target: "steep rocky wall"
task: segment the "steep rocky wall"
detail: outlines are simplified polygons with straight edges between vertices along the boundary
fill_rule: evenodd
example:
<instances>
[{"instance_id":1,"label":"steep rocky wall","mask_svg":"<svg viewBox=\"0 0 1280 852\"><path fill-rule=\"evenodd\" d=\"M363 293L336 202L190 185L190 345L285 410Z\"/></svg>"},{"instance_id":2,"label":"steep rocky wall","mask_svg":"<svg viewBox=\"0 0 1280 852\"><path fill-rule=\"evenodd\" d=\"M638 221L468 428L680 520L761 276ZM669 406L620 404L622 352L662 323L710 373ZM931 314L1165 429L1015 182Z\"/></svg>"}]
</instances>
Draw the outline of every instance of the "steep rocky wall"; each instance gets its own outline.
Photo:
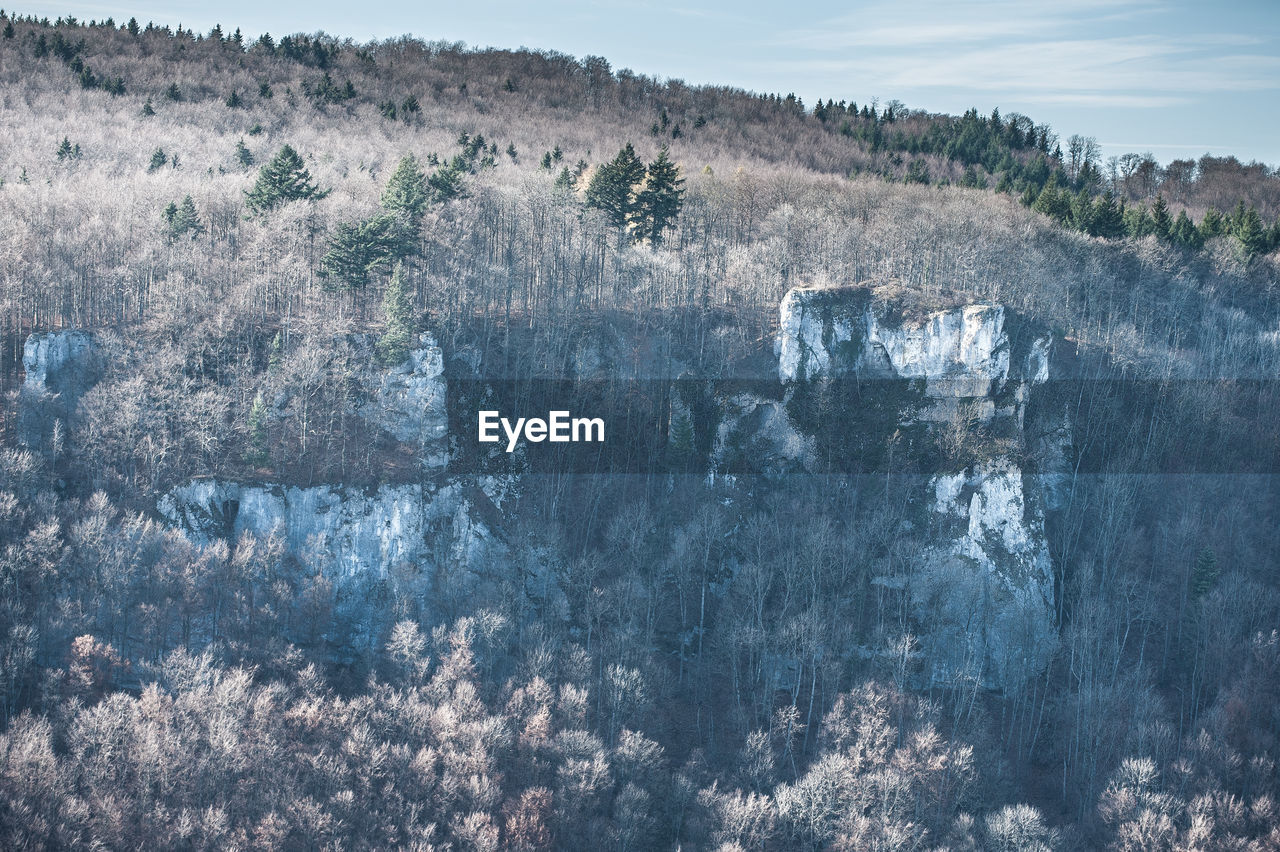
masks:
<instances>
[{"instance_id":1,"label":"steep rocky wall","mask_svg":"<svg viewBox=\"0 0 1280 852\"><path fill-rule=\"evenodd\" d=\"M1011 443L995 445L982 460L961 471L930 476L922 498L928 523L921 563L908 577L881 578L880 583L904 589L918 614L921 648L931 682L947 684L972 679L989 688L1007 688L1042 670L1056 642L1054 577L1045 534L1045 505L1052 506L1059 479L1042 464L1061 459L1066 425L1030 442L1022 433L1025 405L1033 388L1049 380L1050 337L1024 329L1022 335L1012 333L1013 319L1003 305L977 304L936 312L914 320L895 319L874 303L866 288L795 288L781 300L777 344L780 381L789 386L819 378L924 380L924 403L909 416L916 421L935 424L953 422L960 405L976 425L1013 424ZM1041 473L1027 476L1010 454L1010 446L1043 454Z\"/></svg>"},{"instance_id":2,"label":"steep rocky wall","mask_svg":"<svg viewBox=\"0 0 1280 852\"><path fill-rule=\"evenodd\" d=\"M209 479L195 480L174 489L159 500L158 510L169 521L199 543L221 538L233 541L246 532L264 538L275 533L283 538L289 552L336 576L348 578L368 574L383 576L398 563L422 563L438 568L447 564L477 571L501 555L502 547L482 516L496 512L510 484L493 478L470 480L452 479L435 484L384 486L371 493L334 486L298 487L247 484Z\"/></svg>"}]
</instances>

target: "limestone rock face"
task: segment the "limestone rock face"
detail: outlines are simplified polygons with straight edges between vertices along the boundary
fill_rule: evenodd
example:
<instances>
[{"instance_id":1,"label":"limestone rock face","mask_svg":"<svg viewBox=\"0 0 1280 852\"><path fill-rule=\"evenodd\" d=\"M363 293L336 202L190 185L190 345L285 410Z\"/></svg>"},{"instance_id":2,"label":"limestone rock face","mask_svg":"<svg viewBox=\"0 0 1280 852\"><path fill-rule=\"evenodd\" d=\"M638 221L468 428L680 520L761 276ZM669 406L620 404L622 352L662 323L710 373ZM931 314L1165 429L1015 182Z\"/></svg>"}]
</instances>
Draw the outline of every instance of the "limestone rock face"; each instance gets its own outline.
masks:
<instances>
[{"instance_id":1,"label":"limestone rock face","mask_svg":"<svg viewBox=\"0 0 1280 852\"><path fill-rule=\"evenodd\" d=\"M916 604L934 614L931 630L923 638L931 679L945 684L972 677L991 689L1017 683L1044 669L1057 640L1054 628L1054 577L1046 543L1043 511L1020 470L1007 459L992 459L960 473L936 476L930 481L933 535L940 543L926 553L924 572L911 585Z\"/></svg>"},{"instance_id":2,"label":"limestone rock face","mask_svg":"<svg viewBox=\"0 0 1280 852\"><path fill-rule=\"evenodd\" d=\"M193 540L203 543L222 537L233 541L246 532L264 538L274 533L282 537L291 553L342 579L365 575L384 576L400 562L442 568L446 565L477 571L501 554L503 548L482 515L495 512L509 484L490 477L474 481L450 480L438 485L385 485L370 493L334 486L290 487L198 479L173 489L159 501L158 510L173 525L186 531Z\"/></svg>"},{"instance_id":3,"label":"limestone rock face","mask_svg":"<svg viewBox=\"0 0 1280 852\"><path fill-rule=\"evenodd\" d=\"M1056 642L1054 577L1047 544L1044 510L1061 484L1051 471L1053 461L1064 458L1065 424L1031 440L1023 433L1025 405L1033 388L1049 380L1050 338L1017 326L1017 320L1001 305L977 304L940 311L912 320L896 318L874 304L866 288L795 288L782 299L777 347L779 378L787 385L831 376L922 381L923 403L905 419L926 424L1000 423L1009 442L992 446L987 456L964 471L931 476L922 500L928 526L923 560L910 577L885 578L881 583L906 590L915 606L928 680L945 684L976 680L986 687L1002 690L1042 670ZM1010 454L1022 446L1041 459L1040 474L1026 476Z\"/></svg>"},{"instance_id":4,"label":"limestone rock face","mask_svg":"<svg viewBox=\"0 0 1280 852\"><path fill-rule=\"evenodd\" d=\"M827 376L857 375L872 378L924 379L927 397L938 399L986 397L1004 391L1010 379L1035 385L1048 379L1048 338L1035 338L1016 358L1003 305L977 304L938 312L916 321L895 320L878 314L863 290L848 288L828 289L794 288L782 299L776 348L779 360L779 378L786 383Z\"/></svg>"},{"instance_id":5,"label":"limestone rock face","mask_svg":"<svg viewBox=\"0 0 1280 852\"><path fill-rule=\"evenodd\" d=\"M23 366L26 374L22 390L27 393L42 394L78 393L91 385L94 365L92 361L97 346L91 333L73 329L29 335L24 345Z\"/></svg>"},{"instance_id":6,"label":"limestone rock face","mask_svg":"<svg viewBox=\"0 0 1280 852\"><path fill-rule=\"evenodd\" d=\"M444 442L447 437L447 384L444 375L443 352L429 332L419 335L419 346L411 351L406 361L383 374L380 383L370 395L369 401L361 410L360 414L402 441L420 448L423 465L430 468L444 467L448 459Z\"/></svg>"}]
</instances>

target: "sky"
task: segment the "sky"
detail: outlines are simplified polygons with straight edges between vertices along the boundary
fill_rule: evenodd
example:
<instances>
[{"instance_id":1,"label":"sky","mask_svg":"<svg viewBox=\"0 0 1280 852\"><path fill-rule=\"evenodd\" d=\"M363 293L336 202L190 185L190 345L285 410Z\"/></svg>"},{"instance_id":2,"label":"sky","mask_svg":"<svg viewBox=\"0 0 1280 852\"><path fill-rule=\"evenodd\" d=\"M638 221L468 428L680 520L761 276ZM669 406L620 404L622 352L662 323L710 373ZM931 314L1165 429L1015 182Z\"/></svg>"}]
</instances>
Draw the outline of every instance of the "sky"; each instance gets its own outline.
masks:
<instances>
[{"instance_id":1,"label":"sky","mask_svg":"<svg viewBox=\"0 0 1280 852\"><path fill-rule=\"evenodd\" d=\"M796 93L810 107L819 98L886 102L894 98L913 108L958 114L971 107L1023 113L1048 124L1064 139L1074 133L1097 138L1105 157L1132 151L1152 153L1159 161L1226 153L1280 167L1280 2L1276 0L1055 0L877 0L873 2L628 0L466 0L460 3L223 0L217 3L144 0L128 5L102 0L90 3L30 3L14 7L18 13L54 17L71 13L82 19L130 18L207 31L216 23L252 35L319 31L361 42L409 34L429 40L461 41L476 47L526 47L606 57L614 67L693 84L724 84L759 92Z\"/></svg>"}]
</instances>

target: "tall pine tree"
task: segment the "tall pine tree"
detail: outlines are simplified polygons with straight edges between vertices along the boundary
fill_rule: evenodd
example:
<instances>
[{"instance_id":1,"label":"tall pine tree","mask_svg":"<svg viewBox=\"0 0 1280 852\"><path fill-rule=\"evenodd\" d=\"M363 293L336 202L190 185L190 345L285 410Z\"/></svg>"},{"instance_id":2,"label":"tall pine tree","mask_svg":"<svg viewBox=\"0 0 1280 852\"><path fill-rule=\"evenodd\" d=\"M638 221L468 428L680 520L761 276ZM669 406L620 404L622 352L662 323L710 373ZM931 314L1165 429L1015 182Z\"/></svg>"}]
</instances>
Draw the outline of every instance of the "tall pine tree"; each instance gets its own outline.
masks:
<instances>
[{"instance_id":1,"label":"tall pine tree","mask_svg":"<svg viewBox=\"0 0 1280 852\"><path fill-rule=\"evenodd\" d=\"M293 148L286 143L269 163L263 166L253 188L247 192L247 205L253 214L262 214L281 204L296 200L314 200L322 198L328 194L329 190L322 190L314 183L301 158Z\"/></svg>"},{"instance_id":2,"label":"tall pine tree","mask_svg":"<svg viewBox=\"0 0 1280 852\"><path fill-rule=\"evenodd\" d=\"M601 166L589 182L586 194L586 204L602 211L610 223L617 228L624 228L631 221L635 208L634 187L644 179L646 171L644 164L636 154L629 141L612 161Z\"/></svg>"},{"instance_id":3,"label":"tall pine tree","mask_svg":"<svg viewBox=\"0 0 1280 852\"><path fill-rule=\"evenodd\" d=\"M637 194L633 218L634 234L637 240L649 239L654 245L660 244L665 230L674 226L681 210L684 180L679 175L679 168L669 160L667 149L664 145L655 161L648 166L645 187Z\"/></svg>"}]
</instances>

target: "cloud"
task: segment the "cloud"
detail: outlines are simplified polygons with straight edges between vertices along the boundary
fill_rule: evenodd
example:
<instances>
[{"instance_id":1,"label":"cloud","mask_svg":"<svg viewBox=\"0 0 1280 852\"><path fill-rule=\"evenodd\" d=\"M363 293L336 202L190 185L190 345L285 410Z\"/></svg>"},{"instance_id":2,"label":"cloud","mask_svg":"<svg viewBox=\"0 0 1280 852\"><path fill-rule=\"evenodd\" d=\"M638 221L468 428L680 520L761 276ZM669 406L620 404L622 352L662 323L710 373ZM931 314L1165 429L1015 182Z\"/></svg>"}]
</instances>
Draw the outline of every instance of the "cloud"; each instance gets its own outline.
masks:
<instances>
[{"instance_id":1,"label":"cloud","mask_svg":"<svg viewBox=\"0 0 1280 852\"><path fill-rule=\"evenodd\" d=\"M1167 36L1152 34L1147 15L1169 12L1151 0L1118 3L1090 0L1068 4L994 0L961 6L932 0L922 5L873 5L859 13L829 20L821 27L785 33L780 42L801 57L776 63L776 69L858 79L860 86L901 93L958 90L999 93L1025 102L1121 108L1160 108L1189 103L1206 94L1280 90L1280 61L1271 42L1255 33L1211 32Z\"/></svg>"}]
</instances>

